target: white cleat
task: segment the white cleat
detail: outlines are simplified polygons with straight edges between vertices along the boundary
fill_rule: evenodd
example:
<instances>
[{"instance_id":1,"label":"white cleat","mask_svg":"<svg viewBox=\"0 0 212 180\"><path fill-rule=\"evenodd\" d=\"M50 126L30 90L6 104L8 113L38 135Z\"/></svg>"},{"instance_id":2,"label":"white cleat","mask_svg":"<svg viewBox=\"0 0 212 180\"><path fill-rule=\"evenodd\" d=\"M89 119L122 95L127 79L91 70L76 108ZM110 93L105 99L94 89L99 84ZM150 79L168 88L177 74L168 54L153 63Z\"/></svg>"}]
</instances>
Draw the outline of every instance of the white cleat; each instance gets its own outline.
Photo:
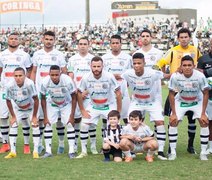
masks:
<instances>
[{"instance_id":1,"label":"white cleat","mask_svg":"<svg viewBox=\"0 0 212 180\"><path fill-rule=\"evenodd\" d=\"M200 154L200 160L205 161L209 160L208 159L206 154Z\"/></svg>"},{"instance_id":2,"label":"white cleat","mask_svg":"<svg viewBox=\"0 0 212 180\"><path fill-rule=\"evenodd\" d=\"M177 158L176 154L169 154L168 160L172 161L176 159Z\"/></svg>"},{"instance_id":3,"label":"white cleat","mask_svg":"<svg viewBox=\"0 0 212 180\"><path fill-rule=\"evenodd\" d=\"M83 153L83 151L81 154L76 157L76 159L80 159L85 157L89 155L87 153Z\"/></svg>"}]
</instances>

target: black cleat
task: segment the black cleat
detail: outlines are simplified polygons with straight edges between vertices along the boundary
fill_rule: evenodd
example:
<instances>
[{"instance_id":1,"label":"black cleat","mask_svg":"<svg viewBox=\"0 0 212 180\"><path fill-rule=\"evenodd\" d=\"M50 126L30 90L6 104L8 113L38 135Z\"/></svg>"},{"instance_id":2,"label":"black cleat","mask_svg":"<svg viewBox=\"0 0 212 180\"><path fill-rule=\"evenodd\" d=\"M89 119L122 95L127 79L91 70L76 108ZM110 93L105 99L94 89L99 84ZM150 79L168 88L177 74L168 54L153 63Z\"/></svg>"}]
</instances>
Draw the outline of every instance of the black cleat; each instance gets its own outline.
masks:
<instances>
[{"instance_id":1,"label":"black cleat","mask_svg":"<svg viewBox=\"0 0 212 180\"><path fill-rule=\"evenodd\" d=\"M197 154L193 146L188 146L187 151L188 153L193 154Z\"/></svg>"}]
</instances>

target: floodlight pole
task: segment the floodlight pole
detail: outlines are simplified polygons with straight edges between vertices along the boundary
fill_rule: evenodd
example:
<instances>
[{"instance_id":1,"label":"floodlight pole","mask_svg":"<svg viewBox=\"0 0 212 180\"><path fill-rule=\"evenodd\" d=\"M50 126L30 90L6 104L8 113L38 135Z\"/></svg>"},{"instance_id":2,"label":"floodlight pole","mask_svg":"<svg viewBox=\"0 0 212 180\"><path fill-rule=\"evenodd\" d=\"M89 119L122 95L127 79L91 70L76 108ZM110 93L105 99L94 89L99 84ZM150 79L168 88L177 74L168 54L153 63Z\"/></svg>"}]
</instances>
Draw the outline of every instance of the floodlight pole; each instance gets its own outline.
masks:
<instances>
[{"instance_id":1,"label":"floodlight pole","mask_svg":"<svg viewBox=\"0 0 212 180\"><path fill-rule=\"evenodd\" d=\"M86 23L85 21L86 26L89 26L90 24L90 0L85 0L86 6L85 5L86 10L85 8L86 14Z\"/></svg>"}]
</instances>

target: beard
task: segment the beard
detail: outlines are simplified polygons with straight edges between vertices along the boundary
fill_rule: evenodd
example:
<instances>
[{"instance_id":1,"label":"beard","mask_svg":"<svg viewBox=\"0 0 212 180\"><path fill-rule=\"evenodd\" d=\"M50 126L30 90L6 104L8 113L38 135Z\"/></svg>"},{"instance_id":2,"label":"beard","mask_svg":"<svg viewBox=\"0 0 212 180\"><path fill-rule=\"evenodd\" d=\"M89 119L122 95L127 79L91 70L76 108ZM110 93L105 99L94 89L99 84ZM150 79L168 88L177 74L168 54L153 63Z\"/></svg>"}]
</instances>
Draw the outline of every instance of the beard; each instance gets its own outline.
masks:
<instances>
[{"instance_id":1,"label":"beard","mask_svg":"<svg viewBox=\"0 0 212 180\"><path fill-rule=\"evenodd\" d=\"M8 44L8 48L9 47L13 49L17 48L19 45L12 45Z\"/></svg>"},{"instance_id":2,"label":"beard","mask_svg":"<svg viewBox=\"0 0 212 180\"><path fill-rule=\"evenodd\" d=\"M92 72L94 76L94 77L98 77L101 76L102 72L102 70L100 71L95 70L97 71L92 71Z\"/></svg>"}]
</instances>

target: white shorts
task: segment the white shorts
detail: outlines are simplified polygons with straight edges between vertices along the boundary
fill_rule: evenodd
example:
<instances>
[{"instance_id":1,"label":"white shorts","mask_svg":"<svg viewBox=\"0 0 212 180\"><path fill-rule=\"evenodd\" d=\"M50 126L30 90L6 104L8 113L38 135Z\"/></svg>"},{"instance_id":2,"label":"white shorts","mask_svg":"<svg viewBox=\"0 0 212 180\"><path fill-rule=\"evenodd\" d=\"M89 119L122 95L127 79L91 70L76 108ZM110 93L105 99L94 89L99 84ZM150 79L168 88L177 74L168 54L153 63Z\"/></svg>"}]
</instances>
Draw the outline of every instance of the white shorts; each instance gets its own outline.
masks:
<instances>
[{"instance_id":1,"label":"white shorts","mask_svg":"<svg viewBox=\"0 0 212 180\"><path fill-rule=\"evenodd\" d=\"M128 117L130 113L135 110L141 111L144 116L146 112L148 112L150 116L150 120L151 122L156 121L164 121L163 109L160 101L156 101L152 103L146 104L141 104L135 101L132 101L129 108L128 113Z\"/></svg>"},{"instance_id":2,"label":"white shorts","mask_svg":"<svg viewBox=\"0 0 212 180\"><path fill-rule=\"evenodd\" d=\"M136 153L145 151L143 149L144 143L139 143L141 144L134 144L134 148L132 152Z\"/></svg>"},{"instance_id":3,"label":"white shorts","mask_svg":"<svg viewBox=\"0 0 212 180\"><path fill-rule=\"evenodd\" d=\"M9 112L6 102L6 97L5 99L6 95L4 91L0 91L0 118L8 118L9 116Z\"/></svg>"},{"instance_id":4,"label":"white shorts","mask_svg":"<svg viewBox=\"0 0 212 180\"><path fill-rule=\"evenodd\" d=\"M178 120L183 120L183 118L186 112L189 111L193 111L194 115L193 113L193 119L197 119L198 117L198 120L201 116L202 110L202 101L190 103L183 103L176 100L175 101L175 105L176 113Z\"/></svg>"},{"instance_id":5,"label":"white shorts","mask_svg":"<svg viewBox=\"0 0 212 180\"><path fill-rule=\"evenodd\" d=\"M79 108L78 103L77 104L75 112L74 118L77 119L82 117L81 112ZM83 105L85 109L86 109L86 108L90 103L90 98L86 98L83 102Z\"/></svg>"},{"instance_id":6,"label":"white shorts","mask_svg":"<svg viewBox=\"0 0 212 180\"><path fill-rule=\"evenodd\" d=\"M206 112L208 116L208 120L211 120L212 122L212 100L208 99L208 102Z\"/></svg>"},{"instance_id":7,"label":"white shorts","mask_svg":"<svg viewBox=\"0 0 212 180\"><path fill-rule=\"evenodd\" d=\"M69 119L71 112L71 104L67 104L66 106L62 107L56 107L53 105L47 102L46 105L47 103L47 112L48 120L49 120L51 124L55 124L57 122L59 117L61 117L61 122L65 125L66 125Z\"/></svg>"},{"instance_id":8,"label":"white shorts","mask_svg":"<svg viewBox=\"0 0 212 180\"><path fill-rule=\"evenodd\" d=\"M112 110L116 110L117 109L115 105L116 104L111 104L104 107L105 108L98 109L92 106L91 105L91 104L86 108L87 112L88 110L91 117L90 119L84 118L82 118L82 122L85 123L89 123L97 125L98 124L98 120L101 118L106 119L109 117L107 117L109 112Z\"/></svg>"}]
</instances>

